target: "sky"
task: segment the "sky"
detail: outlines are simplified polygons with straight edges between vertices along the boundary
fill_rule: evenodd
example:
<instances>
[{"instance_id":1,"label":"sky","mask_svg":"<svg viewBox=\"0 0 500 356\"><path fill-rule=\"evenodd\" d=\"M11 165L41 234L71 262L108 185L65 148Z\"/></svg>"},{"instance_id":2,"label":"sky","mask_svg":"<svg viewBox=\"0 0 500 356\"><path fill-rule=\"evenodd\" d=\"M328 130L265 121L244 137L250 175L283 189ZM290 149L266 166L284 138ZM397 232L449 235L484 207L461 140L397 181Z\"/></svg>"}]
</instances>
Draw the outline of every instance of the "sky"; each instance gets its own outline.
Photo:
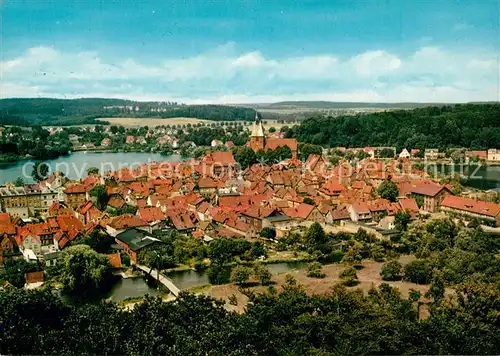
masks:
<instances>
[{"instance_id":1,"label":"sky","mask_svg":"<svg viewBox=\"0 0 500 356\"><path fill-rule=\"evenodd\" d=\"M449 1L445 0L418 1L408 0L341 1L333 0L312 1L234 0L0 0L1 31L0 54L0 97L57 97L61 98L102 97L193 103L263 103L287 100L312 100L370 102L459 102L500 100L500 0Z\"/></svg>"}]
</instances>

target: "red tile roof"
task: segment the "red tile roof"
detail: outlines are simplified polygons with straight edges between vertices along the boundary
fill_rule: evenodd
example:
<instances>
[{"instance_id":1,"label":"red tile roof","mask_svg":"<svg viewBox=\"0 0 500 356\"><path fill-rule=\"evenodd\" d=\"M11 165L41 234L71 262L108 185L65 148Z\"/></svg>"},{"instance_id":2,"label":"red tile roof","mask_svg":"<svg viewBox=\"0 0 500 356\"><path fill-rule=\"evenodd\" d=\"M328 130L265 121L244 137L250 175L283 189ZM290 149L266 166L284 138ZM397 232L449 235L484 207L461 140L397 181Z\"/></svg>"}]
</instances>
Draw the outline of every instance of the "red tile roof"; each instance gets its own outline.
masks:
<instances>
[{"instance_id":1,"label":"red tile roof","mask_svg":"<svg viewBox=\"0 0 500 356\"><path fill-rule=\"evenodd\" d=\"M71 230L82 230L84 227L84 225L79 219L72 215L58 215L57 218L57 223L60 230L67 232Z\"/></svg>"},{"instance_id":2,"label":"red tile roof","mask_svg":"<svg viewBox=\"0 0 500 356\"><path fill-rule=\"evenodd\" d=\"M112 221L108 223L108 225L117 230L119 230L132 227L138 227L145 226L149 225L138 216L129 214L125 214L116 217L111 220Z\"/></svg>"},{"instance_id":3,"label":"red tile roof","mask_svg":"<svg viewBox=\"0 0 500 356\"><path fill-rule=\"evenodd\" d=\"M87 192L87 188L85 185L81 184L76 184L78 185L73 185L66 188L65 187L64 193L69 194L80 194L85 193Z\"/></svg>"},{"instance_id":4,"label":"red tile roof","mask_svg":"<svg viewBox=\"0 0 500 356\"><path fill-rule=\"evenodd\" d=\"M271 139L267 139L265 142L265 150L275 150L277 149L275 148L288 146L292 151L296 151L297 149L297 141L296 139L286 138L273 138Z\"/></svg>"},{"instance_id":5,"label":"red tile roof","mask_svg":"<svg viewBox=\"0 0 500 356\"><path fill-rule=\"evenodd\" d=\"M481 215L494 218L500 216L500 204L476 200L451 195L442 200L441 206Z\"/></svg>"},{"instance_id":6,"label":"red tile roof","mask_svg":"<svg viewBox=\"0 0 500 356\"><path fill-rule=\"evenodd\" d=\"M449 192L449 189L444 186L431 182L427 183L423 182L425 183L420 183L416 184L411 187L411 193L415 194L428 196L433 197L437 195L439 193L444 189L448 190Z\"/></svg>"},{"instance_id":7,"label":"red tile roof","mask_svg":"<svg viewBox=\"0 0 500 356\"><path fill-rule=\"evenodd\" d=\"M304 203L300 203L297 207L284 208L282 210L284 214L291 218L295 218L306 219L314 208L314 207L315 206Z\"/></svg>"},{"instance_id":8,"label":"red tile roof","mask_svg":"<svg viewBox=\"0 0 500 356\"><path fill-rule=\"evenodd\" d=\"M407 210L411 212L418 212L419 210L418 206L414 198L400 198L399 201L400 207L401 205L402 210L406 211Z\"/></svg>"},{"instance_id":9,"label":"red tile roof","mask_svg":"<svg viewBox=\"0 0 500 356\"><path fill-rule=\"evenodd\" d=\"M161 221L165 219L165 217L163 213L159 207L144 207L138 209L138 213L140 217L140 218L146 222L150 223L158 221Z\"/></svg>"}]
</instances>

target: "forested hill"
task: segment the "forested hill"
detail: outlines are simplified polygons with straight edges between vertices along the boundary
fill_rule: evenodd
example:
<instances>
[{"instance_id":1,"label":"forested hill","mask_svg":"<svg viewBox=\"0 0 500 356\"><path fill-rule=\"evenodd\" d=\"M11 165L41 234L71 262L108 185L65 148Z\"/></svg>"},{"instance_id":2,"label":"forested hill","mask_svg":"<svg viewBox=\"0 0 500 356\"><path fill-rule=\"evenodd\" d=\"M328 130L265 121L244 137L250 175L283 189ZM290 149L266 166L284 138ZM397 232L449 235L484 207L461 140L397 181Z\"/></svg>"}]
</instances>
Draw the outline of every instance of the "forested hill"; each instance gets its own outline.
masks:
<instances>
[{"instance_id":1,"label":"forested hill","mask_svg":"<svg viewBox=\"0 0 500 356\"><path fill-rule=\"evenodd\" d=\"M25 126L36 125L64 125L95 124L100 122L96 119L102 117L156 117L161 118L186 117L224 121L241 120L252 120L255 116L255 109L218 105L186 105L173 102L137 102L128 100L95 98L83 99L60 99L40 98L26 99L0 99L0 124L21 125Z\"/></svg>"},{"instance_id":2,"label":"forested hill","mask_svg":"<svg viewBox=\"0 0 500 356\"><path fill-rule=\"evenodd\" d=\"M363 108L386 108L407 109L440 105L438 104L406 102L396 103L381 103L359 102L342 102L320 101L281 101L283 102L278 102L267 105L268 108L291 108L336 109Z\"/></svg>"},{"instance_id":3,"label":"forested hill","mask_svg":"<svg viewBox=\"0 0 500 356\"><path fill-rule=\"evenodd\" d=\"M479 149L494 148L500 148L500 103L491 103L489 104L467 104L450 106L418 108L411 110L403 110L375 113L365 115L333 117L316 117L305 120L302 124L289 129L287 136L296 138L300 141L332 147L395 146L399 149L404 148L432 148L463 147Z\"/></svg>"}]
</instances>

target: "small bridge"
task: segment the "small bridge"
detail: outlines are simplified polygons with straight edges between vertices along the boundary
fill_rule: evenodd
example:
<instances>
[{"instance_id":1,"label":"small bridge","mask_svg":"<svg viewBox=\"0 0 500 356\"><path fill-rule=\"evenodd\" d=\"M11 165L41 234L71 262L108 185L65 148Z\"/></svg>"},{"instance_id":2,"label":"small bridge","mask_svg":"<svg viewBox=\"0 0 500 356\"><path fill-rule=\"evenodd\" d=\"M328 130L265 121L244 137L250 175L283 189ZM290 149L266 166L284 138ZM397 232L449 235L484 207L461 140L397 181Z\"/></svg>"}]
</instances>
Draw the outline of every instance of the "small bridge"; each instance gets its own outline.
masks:
<instances>
[{"instance_id":1,"label":"small bridge","mask_svg":"<svg viewBox=\"0 0 500 356\"><path fill-rule=\"evenodd\" d=\"M159 282L163 284L170 292L177 297L179 295L180 291L180 290L174 283L171 279L165 276L161 273L158 274L158 271L142 265L137 265L135 266L147 274L156 279L158 278Z\"/></svg>"}]
</instances>

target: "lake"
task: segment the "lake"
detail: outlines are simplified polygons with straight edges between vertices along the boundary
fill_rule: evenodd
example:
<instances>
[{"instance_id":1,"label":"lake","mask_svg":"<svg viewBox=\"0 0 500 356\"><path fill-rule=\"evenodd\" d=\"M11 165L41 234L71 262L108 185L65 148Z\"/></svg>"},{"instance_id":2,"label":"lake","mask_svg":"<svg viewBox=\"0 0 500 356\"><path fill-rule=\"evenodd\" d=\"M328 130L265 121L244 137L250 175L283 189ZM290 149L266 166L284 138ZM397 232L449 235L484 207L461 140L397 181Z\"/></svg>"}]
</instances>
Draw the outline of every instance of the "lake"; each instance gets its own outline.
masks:
<instances>
[{"instance_id":1,"label":"lake","mask_svg":"<svg viewBox=\"0 0 500 356\"><path fill-rule=\"evenodd\" d=\"M437 165L435 169L440 173L447 174L454 172L463 176L468 177L464 185L483 190L500 190L500 166L490 166L446 165Z\"/></svg>"},{"instance_id":2,"label":"lake","mask_svg":"<svg viewBox=\"0 0 500 356\"><path fill-rule=\"evenodd\" d=\"M81 152L77 152L70 155L58 157L57 159L49 160L44 161L50 166L50 172L57 170L62 171L69 179L78 179L86 177L86 170L91 167L96 167L100 169L100 172L111 170L118 170L122 168L136 167L144 163L158 161L180 161L182 158L178 155L165 156L158 153L134 152L103 153ZM14 182L19 176L23 177L26 183L33 183L31 176L31 172L35 161L27 160L23 160L15 163L0 166L0 184Z\"/></svg>"}]
</instances>

